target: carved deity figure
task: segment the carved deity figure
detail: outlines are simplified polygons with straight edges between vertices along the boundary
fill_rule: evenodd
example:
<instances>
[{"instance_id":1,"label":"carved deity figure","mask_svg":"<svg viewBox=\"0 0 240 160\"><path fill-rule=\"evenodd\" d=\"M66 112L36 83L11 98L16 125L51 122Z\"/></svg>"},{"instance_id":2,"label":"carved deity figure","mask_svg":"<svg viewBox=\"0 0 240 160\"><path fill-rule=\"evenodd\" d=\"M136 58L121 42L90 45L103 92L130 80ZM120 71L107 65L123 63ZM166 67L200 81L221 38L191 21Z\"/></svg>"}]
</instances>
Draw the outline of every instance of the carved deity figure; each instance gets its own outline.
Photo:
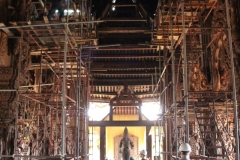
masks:
<instances>
[{"instance_id":1,"label":"carved deity figure","mask_svg":"<svg viewBox=\"0 0 240 160\"><path fill-rule=\"evenodd\" d=\"M213 91L224 91L229 89L230 81L231 78L229 74L230 72L229 50L227 34L226 31L221 31L223 30L219 28L227 27L227 23L225 9L224 5L220 2L218 6L215 9L213 13L212 25L215 29L212 30L212 38L216 39L211 46L211 50L212 64L211 63L212 69L212 75Z\"/></svg>"},{"instance_id":2,"label":"carved deity figure","mask_svg":"<svg viewBox=\"0 0 240 160\"><path fill-rule=\"evenodd\" d=\"M210 85L208 84L206 75L203 71L202 67L197 63L195 64L190 64L191 69L190 69L189 73L190 85L190 90L197 91L204 91L210 89Z\"/></svg>"},{"instance_id":3,"label":"carved deity figure","mask_svg":"<svg viewBox=\"0 0 240 160\"><path fill-rule=\"evenodd\" d=\"M121 139L119 147L120 149L120 153L122 153L122 159L125 160L130 160L130 146L132 150L134 147L133 142L129 139L128 134L128 130L125 126L123 138ZM123 146L123 150L122 148Z\"/></svg>"}]
</instances>

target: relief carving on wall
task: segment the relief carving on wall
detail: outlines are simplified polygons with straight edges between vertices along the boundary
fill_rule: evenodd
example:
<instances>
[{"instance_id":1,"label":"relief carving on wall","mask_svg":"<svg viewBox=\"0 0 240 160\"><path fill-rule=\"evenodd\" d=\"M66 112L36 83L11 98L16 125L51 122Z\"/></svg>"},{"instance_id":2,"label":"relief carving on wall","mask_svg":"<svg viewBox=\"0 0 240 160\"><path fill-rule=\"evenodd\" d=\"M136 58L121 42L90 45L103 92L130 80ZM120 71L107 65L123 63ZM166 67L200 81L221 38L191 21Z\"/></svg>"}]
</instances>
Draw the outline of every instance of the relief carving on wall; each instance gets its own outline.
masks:
<instances>
[{"instance_id":1,"label":"relief carving on wall","mask_svg":"<svg viewBox=\"0 0 240 160\"><path fill-rule=\"evenodd\" d=\"M238 54L240 54L240 29L239 22L240 22L239 18L240 14L239 10L240 2L237 0L231 0L230 3L230 9L231 21L232 35L234 51L235 52ZM238 66L237 64L236 66Z\"/></svg>"},{"instance_id":2,"label":"relief carving on wall","mask_svg":"<svg viewBox=\"0 0 240 160\"><path fill-rule=\"evenodd\" d=\"M205 91L210 89L211 87L209 83L207 82L207 78L204 72L203 71L201 66L197 63L195 63L188 65L190 66L189 75L189 80L190 90L193 91Z\"/></svg>"},{"instance_id":3,"label":"relief carving on wall","mask_svg":"<svg viewBox=\"0 0 240 160\"><path fill-rule=\"evenodd\" d=\"M4 32L0 31L0 56L2 56L8 53L8 48L7 44L8 38L6 34Z\"/></svg>"},{"instance_id":4,"label":"relief carving on wall","mask_svg":"<svg viewBox=\"0 0 240 160\"><path fill-rule=\"evenodd\" d=\"M232 78L229 78L230 74L230 65L229 48L227 36L227 30L222 28L227 28L227 24L226 17L225 8L224 4L219 3L219 7L218 5L213 12L212 25L212 27L216 27L212 29L212 39L217 39L212 43L211 47L212 65L211 63L212 69L212 75L213 91L224 91L229 89L230 79Z\"/></svg>"},{"instance_id":5,"label":"relief carving on wall","mask_svg":"<svg viewBox=\"0 0 240 160\"><path fill-rule=\"evenodd\" d=\"M8 54L8 38L6 34L4 32L0 31L0 66L10 67L8 66L10 66L10 62L11 60L9 55Z\"/></svg>"},{"instance_id":6,"label":"relief carving on wall","mask_svg":"<svg viewBox=\"0 0 240 160\"><path fill-rule=\"evenodd\" d=\"M234 135L230 133L234 133L234 127L232 123L229 124L227 118L227 116L225 115L223 115L219 113L217 114L216 115L216 121L218 126L217 126L219 130L221 133L221 137L226 147L225 147L228 153L229 158L231 159L235 159L237 157L235 157L236 155L234 151L235 149L236 144L234 143L236 142L235 139Z\"/></svg>"},{"instance_id":7,"label":"relief carving on wall","mask_svg":"<svg viewBox=\"0 0 240 160\"><path fill-rule=\"evenodd\" d=\"M15 123L17 122L16 117L17 119L16 111L19 106L19 104L15 101L17 97L17 92L15 91L19 85L25 84L26 76L25 76L28 70L28 66L30 61L30 54L28 50L29 47L27 45L23 45L19 40L13 40L16 41L15 46L9 46L7 36L2 32L0 32L0 59L7 63L8 60L8 66L1 65L0 70L0 89L2 90L0 93L0 131L1 129L0 137L2 137L0 141L1 147L1 154L6 155L10 155L14 154L14 148L15 132L16 128L15 127ZM18 144L20 148L24 146L24 150L26 147L28 148L29 143L24 145L22 143ZM8 47L14 49L12 50L17 51L13 53L9 53ZM10 59L9 57L13 58L10 64ZM20 45L23 46L20 52ZM18 85L18 79L21 82ZM20 72L17 71L21 68Z\"/></svg>"},{"instance_id":8,"label":"relief carving on wall","mask_svg":"<svg viewBox=\"0 0 240 160\"><path fill-rule=\"evenodd\" d=\"M20 74L18 78L19 78L19 84L17 85L28 85L30 82L30 75L28 69L31 63L31 56L30 52L29 47L26 43L22 43L21 40L17 40L14 47L13 54L16 55L17 59L16 57L15 67L21 70L19 72Z\"/></svg>"},{"instance_id":9,"label":"relief carving on wall","mask_svg":"<svg viewBox=\"0 0 240 160\"><path fill-rule=\"evenodd\" d=\"M189 64L188 67L188 73L189 85L190 91L204 91L209 90L211 89L211 85L209 83L207 79L206 73L204 71L204 66L200 63L202 56L201 56L203 52L202 53L202 48L201 43L199 39L199 35L197 34L193 34L195 35L188 36L191 46L188 52L189 52L188 57ZM199 29L201 27L197 25L192 26L197 28L190 29L192 30L189 32L195 33L193 32L198 33L202 31ZM196 49L197 51L197 52L195 51Z\"/></svg>"}]
</instances>

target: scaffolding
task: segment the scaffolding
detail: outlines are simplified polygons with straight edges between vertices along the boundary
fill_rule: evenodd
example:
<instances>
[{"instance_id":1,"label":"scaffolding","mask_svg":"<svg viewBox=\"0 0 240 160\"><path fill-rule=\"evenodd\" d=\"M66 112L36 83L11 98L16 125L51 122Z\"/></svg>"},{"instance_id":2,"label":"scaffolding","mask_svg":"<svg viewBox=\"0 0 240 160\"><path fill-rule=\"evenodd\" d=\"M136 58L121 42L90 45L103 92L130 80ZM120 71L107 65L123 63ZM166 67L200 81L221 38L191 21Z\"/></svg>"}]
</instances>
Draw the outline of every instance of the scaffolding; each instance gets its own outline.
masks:
<instances>
[{"instance_id":1,"label":"scaffolding","mask_svg":"<svg viewBox=\"0 0 240 160\"><path fill-rule=\"evenodd\" d=\"M236 98L236 90L230 20L228 0L225 1L226 26L211 26L209 19L215 7L219 5L217 0L194 0L190 1L178 0L171 0L159 2L156 21L157 30L153 30L151 45L156 45L164 52L159 52L159 58L164 60L159 60L159 75L155 74L155 84L152 89L153 94L161 89L160 97L155 98L162 103L164 113L162 125L158 120L158 127L163 125L165 134L163 158L168 159L172 154L176 159L178 156L178 147L180 143L185 142L192 144L195 138L193 132L198 134L197 144L201 144L202 152L193 156L204 159L213 158L239 159L239 134L236 128L233 135L232 127L238 128L238 122ZM67 15L66 22L53 21L49 22L46 17L41 21L21 21L11 22L11 27L1 23L1 28L10 38L19 40L19 61L17 73L17 87L0 90L1 94L12 95L18 97L14 100L15 106L16 120L14 128L15 132L14 152L10 154L0 155L0 157L19 159L20 158L63 158L88 159L88 135L88 121L87 112L90 99L90 71L90 54L88 50L92 48L109 47L119 46L119 44L112 45L98 46L96 37L95 24L103 22L95 20L91 15L91 10L87 9L85 16L82 12L77 19L72 19L71 15ZM229 61L231 72L232 87L219 89L215 86L216 78L209 79L205 74L212 74L217 70L206 61L213 61L214 57L207 59L212 52L210 47L218 41L219 45L223 41L218 38L228 37ZM32 63L29 68L34 76L33 84L20 85L25 77L24 68L26 57L31 56L36 58L36 63ZM29 155L31 151L18 144L29 143L30 136L36 140L34 155ZM78 1L80 13L84 6L92 6L86 0ZM211 142L210 137L218 141L218 145L207 147ZM33 124L37 124L32 133L30 130ZM49 147L49 150L40 151L40 150ZM226 143L232 148L225 148ZM159 149L156 153L161 158ZM46 132L50 129L49 136ZM46 11L46 5L42 6ZM29 46L33 46L31 52ZM49 78L55 80L49 82ZM202 79L199 82L200 75ZM203 71L201 67L205 67Z\"/></svg>"},{"instance_id":2,"label":"scaffolding","mask_svg":"<svg viewBox=\"0 0 240 160\"><path fill-rule=\"evenodd\" d=\"M229 130L229 125L233 125L230 128L238 128L238 122L236 98L236 89L234 67L231 30L229 11L229 2L225 0L225 5L216 0L204 1L198 0L186 1L182 0L170 1L159 2L155 21L157 28L153 32L153 37L152 44L158 45L160 49L163 49L163 56L164 66L155 86L154 92L159 88L163 91L161 95L160 101L163 106L165 120L163 124L165 132L168 133L164 140L165 147L164 156L165 159L170 158L170 154L174 158L178 158L178 148L182 142L190 143L193 149L192 159L198 158L203 159L209 158L232 159L238 159L239 155L239 136L236 130ZM214 64L210 64L211 61L219 61L220 57L216 58L213 52L218 52L218 49L212 49L214 44L221 45L223 33L228 39L228 51L224 54L228 54L228 59L220 59L228 64L231 69L231 75L232 87L226 87L221 81L222 88L216 85L218 78L214 77L214 73L219 68L214 68ZM218 7L222 8L220 10L226 14L220 14L226 17L225 25L219 26L216 24L211 24L214 19L214 10ZM195 153L197 147L201 147L202 152ZM207 137L213 138L207 142ZM215 140L217 144L211 145ZM196 146L193 142L197 144L202 146ZM171 87L167 84L171 82ZM213 77L209 78L210 73ZM212 54L212 58L208 57ZM221 58L225 58L223 54ZM168 129L172 127L173 125L173 129Z\"/></svg>"},{"instance_id":3,"label":"scaffolding","mask_svg":"<svg viewBox=\"0 0 240 160\"><path fill-rule=\"evenodd\" d=\"M19 40L19 67L23 66L22 61L26 55L31 57L30 61L34 61L33 56L37 63L31 62L28 65L30 71L34 77L28 77L33 81L32 84L28 84L21 86L23 73L23 68L18 68L17 80L18 87L15 89L0 89L3 94L13 93L17 95L16 104L16 112L14 152L11 154L0 155L0 157L6 158L10 157L16 159L28 158L32 159L41 158L61 158L88 159L88 150L86 144L88 141L87 123L88 119L87 112L89 100L85 101L86 97L89 97L89 82L88 84L89 72L84 60L85 56L89 56L86 51L89 46L95 44L96 39L95 24L99 23L104 21L96 21L91 15L91 11L85 12L83 7L92 6L86 0L76 1L78 7L79 13L77 18L67 14L65 17L66 21L50 21L44 16L42 21L30 21L28 15L25 21L17 21L11 23L12 27L1 24L1 28L10 38ZM36 139L36 144L32 144L33 151L23 145L29 144L29 137ZM47 4L41 1L45 11ZM15 36L16 32L20 32L20 36ZM33 6L36 2L28 1ZM29 4L24 2L24 6ZM28 46L32 46L30 51ZM48 82L52 79L51 83Z\"/></svg>"}]
</instances>

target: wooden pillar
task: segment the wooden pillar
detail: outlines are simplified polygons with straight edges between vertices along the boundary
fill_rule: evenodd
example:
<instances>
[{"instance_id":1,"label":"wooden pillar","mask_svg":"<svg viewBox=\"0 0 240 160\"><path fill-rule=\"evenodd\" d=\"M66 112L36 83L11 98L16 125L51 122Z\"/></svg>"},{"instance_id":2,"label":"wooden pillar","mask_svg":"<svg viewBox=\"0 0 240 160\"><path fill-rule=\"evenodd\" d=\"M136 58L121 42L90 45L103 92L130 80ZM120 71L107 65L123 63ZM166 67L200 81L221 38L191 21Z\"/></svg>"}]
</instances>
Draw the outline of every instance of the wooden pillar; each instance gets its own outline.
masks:
<instances>
[{"instance_id":1,"label":"wooden pillar","mask_svg":"<svg viewBox=\"0 0 240 160\"><path fill-rule=\"evenodd\" d=\"M106 127L100 127L100 160L104 160L106 156Z\"/></svg>"},{"instance_id":2,"label":"wooden pillar","mask_svg":"<svg viewBox=\"0 0 240 160\"><path fill-rule=\"evenodd\" d=\"M173 153L172 152L172 148L171 144L172 144L171 138L172 134L172 127L171 129L172 126L171 119L168 118L167 121L167 152ZM167 154L168 159L171 159L171 155L173 154Z\"/></svg>"},{"instance_id":3,"label":"wooden pillar","mask_svg":"<svg viewBox=\"0 0 240 160\"><path fill-rule=\"evenodd\" d=\"M140 103L139 108L139 121L142 121L142 103Z\"/></svg>"},{"instance_id":4,"label":"wooden pillar","mask_svg":"<svg viewBox=\"0 0 240 160\"><path fill-rule=\"evenodd\" d=\"M113 121L113 107L114 106L110 105L110 110L109 117L110 121Z\"/></svg>"},{"instance_id":5,"label":"wooden pillar","mask_svg":"<svg viewBox=\"0 0 240 160\"><path fill-rule=\"evenodd\" d=\"M151 126L146 126L146 144L147 158L150 157L152 160L152 135L149 135L151 128Z\"/></svg>"}]
</instances>

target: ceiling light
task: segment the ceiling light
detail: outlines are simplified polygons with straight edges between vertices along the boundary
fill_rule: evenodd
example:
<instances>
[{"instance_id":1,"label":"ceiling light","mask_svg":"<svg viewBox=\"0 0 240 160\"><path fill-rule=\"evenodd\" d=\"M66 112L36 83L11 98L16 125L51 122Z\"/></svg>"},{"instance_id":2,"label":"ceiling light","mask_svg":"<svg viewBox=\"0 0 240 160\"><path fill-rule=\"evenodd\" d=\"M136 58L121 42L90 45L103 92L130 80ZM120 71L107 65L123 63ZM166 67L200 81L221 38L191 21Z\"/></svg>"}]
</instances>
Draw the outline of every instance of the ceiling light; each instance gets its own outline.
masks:
<instances>
[{"instance_id":1,"label":"ceiling light","mask_svg":"<svg viewBox=\"0 0 240 160\"><path fill-rule=\"evenodd\" d=\"M112 11L115 11L115 6L113 6L112 9Z\"/></svg>"}]
</instances>

